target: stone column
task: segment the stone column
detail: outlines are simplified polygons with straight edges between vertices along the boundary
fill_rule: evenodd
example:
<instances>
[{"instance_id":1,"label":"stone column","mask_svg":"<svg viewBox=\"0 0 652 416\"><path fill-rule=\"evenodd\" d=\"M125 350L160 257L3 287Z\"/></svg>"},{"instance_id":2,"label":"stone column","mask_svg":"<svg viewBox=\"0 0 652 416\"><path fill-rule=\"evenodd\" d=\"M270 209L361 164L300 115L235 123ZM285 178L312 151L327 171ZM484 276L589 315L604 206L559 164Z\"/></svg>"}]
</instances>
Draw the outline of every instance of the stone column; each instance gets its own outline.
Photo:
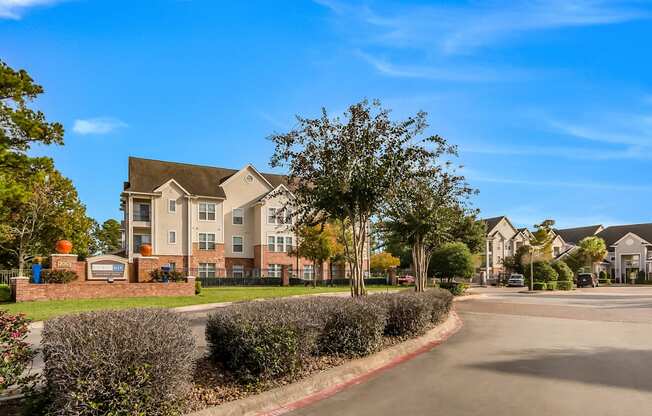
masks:
<instances>
[{"instance_id":1,"label":"stone column","mask_svg":"<svg viewBox=\"0 0 652 416\"><path fill-rule=\"evenodd\" d=\"M289 268L287 265L283 265L281 269L281 282L282 286L289 286L290 283Z\"/></svg>"},{"instance_id":2,"label":"stone column","mask_svg":"<svg viewBox=\"0 0 652 416\"><path fill-rule=\"evenodd\" d=\"M16 302L24 301L25 299L29 300L26 293L29 285L29 278L25 277L13 277L10 279L10 283L12 294L12 296Z\"/></svg>"},{"instance_id":3,"label":"stone column","mask_svg":"<svg viewBox=\"0 0 652 416\"><path fill-rule=\"evenodd\" d=\"M140 283L143 282L147 282L151 280L149 275L152 270L159 268L159 258L154 256L139 256L134 258L134 266L136 270L136 282Z\"/></svg>"},{"instance_id":4,"label":"stone column","mask_svg":"<svg viewBox=\"0 0 652 416\"><path fill-rule=\"evenodd\" d=\"M51 254L50 259L50 266L51 270L65 270L77 272L77 254Z\"/></svg>"}]
</instances>

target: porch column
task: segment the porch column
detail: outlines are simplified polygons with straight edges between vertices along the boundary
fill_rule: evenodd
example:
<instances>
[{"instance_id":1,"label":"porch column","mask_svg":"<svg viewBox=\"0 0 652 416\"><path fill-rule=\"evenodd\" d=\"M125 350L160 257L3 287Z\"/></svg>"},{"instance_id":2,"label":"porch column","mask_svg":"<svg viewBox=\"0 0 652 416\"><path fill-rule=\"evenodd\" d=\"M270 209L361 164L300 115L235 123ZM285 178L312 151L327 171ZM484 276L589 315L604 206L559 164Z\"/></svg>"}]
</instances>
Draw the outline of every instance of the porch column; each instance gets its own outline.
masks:
<instances>
[{"instance_id":1,"label":"porch column","mask_svg":"<svg viewBox=\"0 0 652 416\"><path fill-rule=\"evenodd\" d=\"M485 259L485 264L486 262L485 269L485 274L483 277L482 285L486 285L486 280L488 276L489 272L490 263L489 256L489 246L490 242L488 238L486 241L485 254L486 254Z\"/></svg>"}]
</instances>

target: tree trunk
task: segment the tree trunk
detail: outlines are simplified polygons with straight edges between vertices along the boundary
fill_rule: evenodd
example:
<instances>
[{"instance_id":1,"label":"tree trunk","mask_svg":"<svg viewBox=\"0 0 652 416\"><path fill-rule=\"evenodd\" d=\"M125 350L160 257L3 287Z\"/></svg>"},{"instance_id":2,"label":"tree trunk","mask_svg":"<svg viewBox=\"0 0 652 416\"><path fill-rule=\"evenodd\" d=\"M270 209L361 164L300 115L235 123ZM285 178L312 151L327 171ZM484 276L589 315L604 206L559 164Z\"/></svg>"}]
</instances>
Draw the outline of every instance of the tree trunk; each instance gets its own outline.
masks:
<instances>
[{"instance_id":1,"label":"tree trunk","mask_svg":"<svg viewBox=\"0 0 652 416\"><path fill-rule=\"evenodd\" d=\"M412 250L412 257L415 273L415 289L417 292L421 292L425 290L426 286L427 274L427 262L426 264L427 257L425 252L425 248L422 242L420 237L417 237L413 245Z\"/></svg>"}]
</instances>

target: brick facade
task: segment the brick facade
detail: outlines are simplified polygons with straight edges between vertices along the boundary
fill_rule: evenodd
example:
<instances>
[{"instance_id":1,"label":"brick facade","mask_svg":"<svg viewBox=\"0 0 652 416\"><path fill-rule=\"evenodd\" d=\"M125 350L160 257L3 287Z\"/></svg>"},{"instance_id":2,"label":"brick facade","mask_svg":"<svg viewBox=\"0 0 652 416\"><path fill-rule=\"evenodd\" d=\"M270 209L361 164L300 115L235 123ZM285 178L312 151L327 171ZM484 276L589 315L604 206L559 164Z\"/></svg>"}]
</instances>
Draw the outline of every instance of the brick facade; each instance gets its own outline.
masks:
<instances>
[{"instance_id":1,"label":"brick facade","mask_svg":"<svg viewBox=\"0 0 652 416\"><path fill-rule=\"evenodd\" d=\"M200 263L215 263L216 269L225 269L224 244L216 244L214 250L199 250L199 243L192 243L192 255L190 259L190 267L192 271L197 271Z\"/></svg>"},{"instance_id":2,"label":"brick facade","mask_svg":"<svg viewBox=\"0 0 652 416\"><path fill-rule=\"evenodd\" d=\"M191 277L186 282L176 283L115 283L83 281L66 284L31 284L27 278L11 278L12 289L16 302L42 300L86 299L97 298L151 297L158 296L195 296L195 279Z\"/></svg>"},{"instance_id":3,"label":"brick facade","mask_svg":"<svg viewBox=\"0 0 652 416\"><path fill-rule=\"evenodd\" d=\"M50 270L67 270L75 272L77 275L79 280L86 280L86 261L78 261L78 258L76 254L52 254L50 257Z\"/></svg>"}]
</instances>

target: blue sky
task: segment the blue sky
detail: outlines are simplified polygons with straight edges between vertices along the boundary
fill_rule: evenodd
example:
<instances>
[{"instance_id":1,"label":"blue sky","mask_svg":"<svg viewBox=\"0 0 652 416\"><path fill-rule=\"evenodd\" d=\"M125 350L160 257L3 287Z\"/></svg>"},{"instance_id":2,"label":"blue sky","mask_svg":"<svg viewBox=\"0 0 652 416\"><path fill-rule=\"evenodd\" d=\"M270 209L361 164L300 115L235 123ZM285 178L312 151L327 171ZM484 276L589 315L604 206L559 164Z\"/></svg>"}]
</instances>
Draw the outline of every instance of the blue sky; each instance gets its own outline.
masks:
<instances>
[{"instance_id":1,"label":"blue sky","mask_svg":"<svg viewBox=\"0 0 652 416\"><path fill-rule=\"evenodd\" d=\"M589 0L431 2L249 1L245 2L185 1L0 0L0 57L14 67L26 68L47 91L37 104L51 119L61 121L66 128L66 146L33 149L33 153L53 156L58 168L73 180L91 215L100 220L120 216L119 200L129 155L238 168L250 162L266 171L273 147L266 137L292 128L295 114L315 115L323 105L335 114L362 98L380 98L400 119L422 109L429 113L430 133L438 133L460 147L460 161L469 180L481 192L473 202L485 216L508 215L519 225L529 226L546 218L555 218L560 226L652 222L652 52L652 2Z\"/></svg>"}]
</instances>

